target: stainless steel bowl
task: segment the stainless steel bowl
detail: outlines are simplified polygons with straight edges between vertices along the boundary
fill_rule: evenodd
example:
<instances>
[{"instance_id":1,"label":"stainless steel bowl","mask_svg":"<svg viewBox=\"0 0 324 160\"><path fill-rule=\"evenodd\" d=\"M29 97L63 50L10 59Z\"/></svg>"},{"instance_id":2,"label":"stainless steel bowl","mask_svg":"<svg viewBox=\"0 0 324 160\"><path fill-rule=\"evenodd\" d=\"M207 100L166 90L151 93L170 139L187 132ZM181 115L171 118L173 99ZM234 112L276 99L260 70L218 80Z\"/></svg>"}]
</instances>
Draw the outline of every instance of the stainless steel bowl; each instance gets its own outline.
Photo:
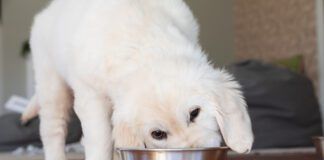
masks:
<instances>
[{"instance_id":1,"label":"stainless steel bowl","mask_svg":"<svg viewBox=\"0 0 324 160\"><path fill-rule=\"evenodd\" d=\"M179 149L131 149L121 148L117 149L118 152L120 156L121 160L225 160L227 155L227 151L230 149L226 147L218 147L216 148L201 148Z\"/></svg>"}]
</instances>

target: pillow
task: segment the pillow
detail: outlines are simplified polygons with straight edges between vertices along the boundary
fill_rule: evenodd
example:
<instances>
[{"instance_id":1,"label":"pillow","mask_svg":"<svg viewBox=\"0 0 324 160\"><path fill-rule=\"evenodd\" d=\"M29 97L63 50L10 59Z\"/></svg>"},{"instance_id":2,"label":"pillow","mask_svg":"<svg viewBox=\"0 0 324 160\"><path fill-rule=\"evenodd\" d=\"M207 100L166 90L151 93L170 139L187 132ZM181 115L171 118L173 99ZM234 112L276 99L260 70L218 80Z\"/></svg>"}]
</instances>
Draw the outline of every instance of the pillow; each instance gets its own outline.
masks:
<instances>
[{"instance_id":1,"label":"pillow","mask_svg":"<svg viewBox=\"0 0 324 160\"><path fill-rule=\"evenodd\" d=\"M274 65L253 60L249 60L230 65L228 69L239 82L242 86L243 92L248 105L248 109L251 119L255 140L253 147L254 149L271 148L304 147L308 147L313 146L311 136L322 136L322 123L319 104L315 95L311 81L305 76Z\"/></svg>"},{"instance_id":2,"label":"pillow","mask_svg":"<svg viewBox=\"0 0 324 160\"><path fill-rule=\"evenodd\" d=\"M303 56L301 55L295 55L297 56L293 56L285 59L276 60L272 62L273 64L290 70L296 73L303 74L304 74L304 73Z\"/></svg>"}]
</instances>

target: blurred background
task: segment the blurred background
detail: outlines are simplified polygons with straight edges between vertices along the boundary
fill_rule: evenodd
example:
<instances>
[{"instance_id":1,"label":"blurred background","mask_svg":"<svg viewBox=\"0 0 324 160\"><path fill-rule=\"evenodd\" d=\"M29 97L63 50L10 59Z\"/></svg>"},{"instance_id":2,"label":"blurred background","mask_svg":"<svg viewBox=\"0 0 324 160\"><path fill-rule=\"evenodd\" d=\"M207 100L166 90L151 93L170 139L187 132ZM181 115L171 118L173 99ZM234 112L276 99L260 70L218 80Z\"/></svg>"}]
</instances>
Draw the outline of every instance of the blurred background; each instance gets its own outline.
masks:
<instances>
[{"instance_id":1,"label":"blurred background","mask_svg":"<svg viewBox=\"0 0 324 160\"><path fill-rule=\"evenodd\" d=\"M201 28L200 41L204 50L209 54L210 60L214 62L216 67L224 67L233 73L242 86L249 105L249 109L254 125L253 129L257 134L254 149L279 148L295 148L305 147L309 149L301 152L313 156L311 136L322 136L322 123L321 118L324 113L324 68L324 49L323 0L186 0L196 16ZM19 112L34 92L33 70L27 43L34 15L48 4L49 0L1 0L0 47L0 115L4 115L0 122L0 135L7 135L1 125L7 127L10 122L8 116L14 112ZM280 150L281 153L291 153L291 151ZM294 154L302 151L296 150ZM11 148L10 152L15 151ZM0 146L2 141L0 137Z\"/></svg>"}]
</instances>

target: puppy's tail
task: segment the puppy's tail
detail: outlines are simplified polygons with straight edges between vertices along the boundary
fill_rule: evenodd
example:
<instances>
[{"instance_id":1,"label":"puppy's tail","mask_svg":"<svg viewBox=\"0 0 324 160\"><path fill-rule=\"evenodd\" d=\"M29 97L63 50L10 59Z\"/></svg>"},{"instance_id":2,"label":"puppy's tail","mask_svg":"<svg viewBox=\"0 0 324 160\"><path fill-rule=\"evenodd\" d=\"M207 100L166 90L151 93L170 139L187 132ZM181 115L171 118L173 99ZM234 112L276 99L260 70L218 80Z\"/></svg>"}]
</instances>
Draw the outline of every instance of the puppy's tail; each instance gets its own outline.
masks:
<instances>
[{"instance_id":1,"label":"puppy's tail","mask_svg":"<svg viewBox=\"0 0 324 160\"><path fill-rule=\"evenodd\" d=\"M21 117L21 123L23 124L27 124L29 121L37 116L40 108L38 103L36 95L34 95L29 103Z\"/></svg>"}]
</instances>

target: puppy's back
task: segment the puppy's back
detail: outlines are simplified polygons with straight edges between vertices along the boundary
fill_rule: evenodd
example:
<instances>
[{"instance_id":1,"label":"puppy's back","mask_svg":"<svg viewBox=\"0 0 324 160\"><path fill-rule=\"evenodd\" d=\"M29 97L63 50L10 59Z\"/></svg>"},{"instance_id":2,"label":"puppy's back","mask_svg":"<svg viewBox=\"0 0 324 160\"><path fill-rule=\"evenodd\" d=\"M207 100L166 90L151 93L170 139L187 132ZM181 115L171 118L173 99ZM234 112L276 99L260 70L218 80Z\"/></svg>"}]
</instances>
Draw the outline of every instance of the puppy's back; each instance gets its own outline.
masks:
<instances>
[{"instance_id":1,"label":"puppy's back","mask_svg":"<svg viewBox=\"0 0 324 160\"><path fill-rule=\"evenodd\" d=\"M167 29L167 25L172 24L190 41L194 43L198 42L198 26L190 10L182 0L90 0L53 0L48 6L35 17L31 38L31 44L35 65L40 61L49 61L46 63L52 63L58 71L64 77L72 70L81 70L85 72L93 73L91 66L95 66L99 63L108 63L102 59L108 58L117 60L120 57L125 57L128 55L123 55L116 56L116 50L126 50L131 47L125 45L135 44L139 47L138 42L147 43L144 41L150 41L142 37L159 37L158 34L162 35L168 34L162 30ZM148 28L160 28L158 33ZM83 68L85 64L83 59L85 59L89 67ZM125 51L125 54L130 54L131 52Z\"/></svg>"}]
</instances>

